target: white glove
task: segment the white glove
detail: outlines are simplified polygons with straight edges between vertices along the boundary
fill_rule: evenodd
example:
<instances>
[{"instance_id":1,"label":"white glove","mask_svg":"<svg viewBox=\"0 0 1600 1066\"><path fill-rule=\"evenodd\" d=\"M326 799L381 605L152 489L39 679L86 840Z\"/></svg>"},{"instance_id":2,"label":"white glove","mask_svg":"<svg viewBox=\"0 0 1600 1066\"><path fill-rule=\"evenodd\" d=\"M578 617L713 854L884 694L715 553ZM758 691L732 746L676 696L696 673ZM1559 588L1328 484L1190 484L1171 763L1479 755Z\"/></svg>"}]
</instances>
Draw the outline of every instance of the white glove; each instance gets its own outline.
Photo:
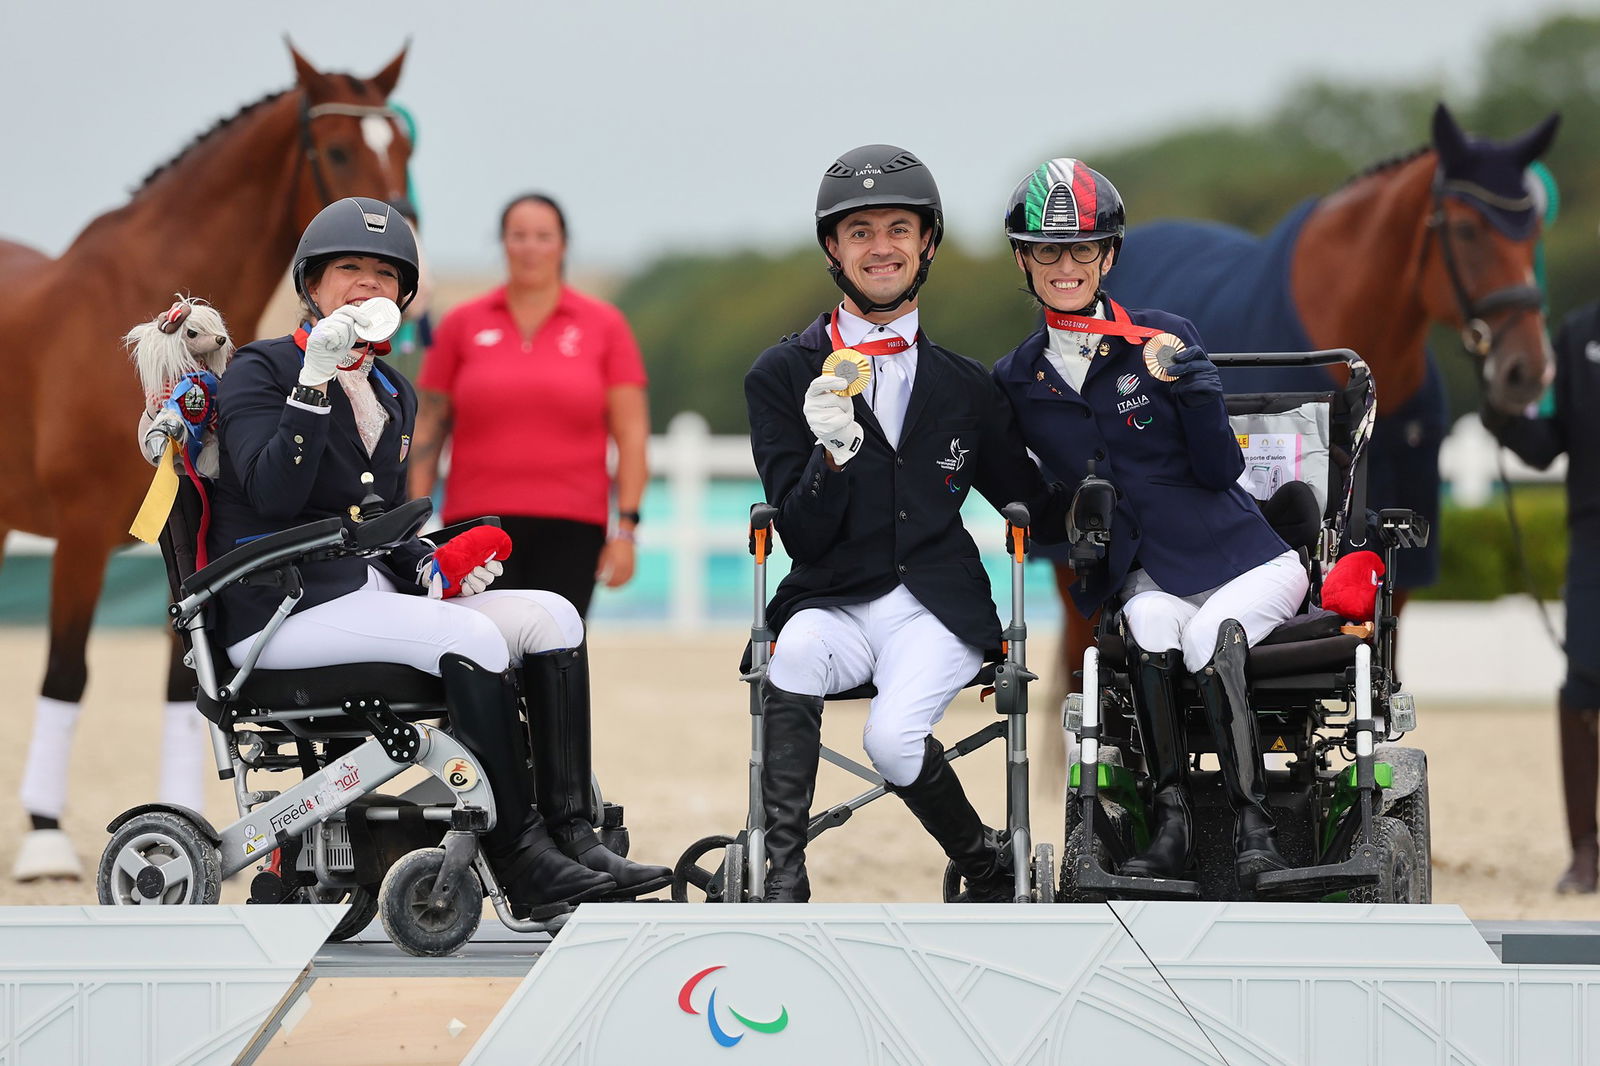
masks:
<instances>
[{"instance_id":1,"label":"white glove","mask_svg":"<svg viewBox=\"0 0 1600 1066\"><path fill-rule=\"evenodd\" d=\"M831 374L824 374L813 380L808 387L802 409L809 427L819 442L825 447L835 464L842 467L860 448L864 435L854 416L852 400L838 392L848 386L844 380Z\"/></svg>"},{"instance_id":2,"label":"white glove","mask_svg":"<svg viewBox=\"0 0 1600 1066\"><path fill-rule=\"evenodd\" d=\"M356 333L356 325L367 326L370 319L356 305L344 305L318 321L308 335L304 362L298 377L299 384L306 386L323 385L333 377L337 368L352 361L351 350L359 339Z\"/></svg>"},{"instance_id":3,"label":"white glove","mask_svg":"<svg viewBox=\"0 0 1600 1066\"><path fill-rule=\"evenodd\" d=\"M491 558L483 564L475 568L460 579L460 590L456 593L457 597L474 595L485 591L497 577L503 575L503 563ZM427 599L444 599L443 578L431 556L424 564L420 582L427 587Z\"/></svg>"},{"instance_id":4,"label":"white glove","mask_svg":"<svg viewBox=\"0 0 1600 1066\"><path fill-rule=\"evenodd\" d=\"M186 430L182 419L175 413L169 410L162 410L153 418L147 414L141 417L141 449L147 461L153 465L159 465L169 440L182 443L186 435Z\"/></svg>"}]
</instances>

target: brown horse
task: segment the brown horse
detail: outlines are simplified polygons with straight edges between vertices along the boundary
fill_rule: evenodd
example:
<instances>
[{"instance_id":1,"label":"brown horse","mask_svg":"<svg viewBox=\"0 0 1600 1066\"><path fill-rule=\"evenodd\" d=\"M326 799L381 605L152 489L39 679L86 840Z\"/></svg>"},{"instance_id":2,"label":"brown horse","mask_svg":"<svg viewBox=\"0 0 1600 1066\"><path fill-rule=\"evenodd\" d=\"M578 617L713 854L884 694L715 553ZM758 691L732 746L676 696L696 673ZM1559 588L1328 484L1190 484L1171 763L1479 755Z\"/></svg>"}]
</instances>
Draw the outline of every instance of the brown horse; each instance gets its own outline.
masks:
<instances>
[{"instance_id":1,"label":"brown horse","mask_svg":"<svg viewBox=\"0 0 1600 1066\"><path fill-rule=\"evenodd\" d=\"M1157 308L1190 318L1211 352L1242 352L1350 348L1366 359L1377 385L1379 417L1369 456L1369 503L1374 508L1407 506L1436 517L1439 489L1436 457L1443 424L1441 385L1431 378L1425 339L1430 323L1444 323L1460 331L1463 349L1476 361L1486 403L1512 413L1539 397L1553 363L1533 267L1541 213L1528 183L1527 167L1548 149L1559 122L1555 115L1508 143L1469 138L1442 104L1435 111L1430 145L1367 169L1327 196L1302 204L1263 239L1213 223L1166 221L1132 228L1104 285L1124 306ZM1092 622L1080 617L1065 594L1075 575L1060 563L1056 574L1068 623L1059 666L1069 692L1078 689L1072 675L1092 639ZM1402 585L1431 582L1432 559L1413 559L1396 568ZM1259 377L1245 384L1252 390L1275 387ZM1436 421L1439 436L1423 427ZM1424 408L1441 408L1436 419Z\"/></svg>"},{"instance_id":2,"label":"brown horse","mask_svg":"<svg viewBox=\"0 0 1600 1066\"><path fill-rule=\"evenodd\" d=\"M0 245L0 371L12 393L7 477L0 479L0 543L12 528L54 538L48 659L22 796L35 824L18 858L17 876L71 876L76 860L55 825L65 801L66 757L87 675L86 642L111 550L129 541L128 527L152 475L133 438L143 399L136 373L118 342L129 327L167 306L176 290L204 297L228 316L237 336L249 337L290 262L301 230L322 206L345 195L402 198L410 147L404 124L393 119L385 104L401 73L404 51L371 79L320 72L291 48L297 85L254 103L213 127L148 176L126 205L95 218L57 260L10 241ZM191 703L187 716L168 715L169 730L193 720L192 685L176 662L168 699ZM199 795L198 738L187 737L190 784L182 795ZM163 746L176 755L183 740Z\"/></svg>"}]
</instances>

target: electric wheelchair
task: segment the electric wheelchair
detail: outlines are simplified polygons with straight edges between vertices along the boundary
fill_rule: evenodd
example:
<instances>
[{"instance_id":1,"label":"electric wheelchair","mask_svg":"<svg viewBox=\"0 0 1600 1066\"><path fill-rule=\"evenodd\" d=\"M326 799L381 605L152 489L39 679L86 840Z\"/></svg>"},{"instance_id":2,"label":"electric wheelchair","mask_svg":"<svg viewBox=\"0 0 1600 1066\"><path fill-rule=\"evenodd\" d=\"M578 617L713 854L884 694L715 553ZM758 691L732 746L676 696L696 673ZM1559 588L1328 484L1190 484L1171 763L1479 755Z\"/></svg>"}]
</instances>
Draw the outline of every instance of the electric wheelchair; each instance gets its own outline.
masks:
<instances>
[{"instance_id":1,"label":"electric wheelchair","mask_svg":"<svg viewBox=\"0 0 1600 1066\"><path fill-rule=\"evenodd\" d=\"M1010 851L1014 875L1013 902L1052 902L1055 895L1055 850L1051 843L1032 844L1030 825L1027 742L1028 684L1037 678L1027 667L1023 569L1029 548L1030 512L1024 503L1011 503L1002 509L1011 580L1011 620L1002 632L1003 660L984 664L967 687L983 685L982 698L993 696L997 720L946 748L945 759L952 762L1003 737L1006 747L1007 819L999 835ZM696 841L684 852L675 867L671 898L686 903L693 892L714 903L741 903L762 899L766 890L765 808L762 790L764 716L761 690L776 637L766 620L767 586L766 569L777 508L764 502L751 506L748 549L754 558L754 602L748 663L740 678L750 686L751 750L749 765L749 804L746 825L735 835L712 835ZM884 780L875 770L823 745L820 758L868 782L868 790L825 808L815 806L807 828L807 842L848 821L855 811L889 793ZM962 878L952 862L947 864L942 889L946 903L962 891ZM871 683L825 697L827 701L871 699L877 691Z\"/></svg>"},{"instance_id":2,"label":"electric wheelchair","mask_svg":"<svg viewBox=\"0 0 1600 1066\"><path fill-rule=\"evenodd\" d=\"M1245 478L1271 524L1305 560L1312 581L1305 609L1248 652L1248 694L1267 758L1286 757L1286 768L1267 770L1268 805L1276 822L1280 849L1295 868L1261 874L1251 898L1423 903L1432 899L1426 754L1395 743L1417 722L1413 697L1401 690L1396 672L1392 580L1396 550L1427 543L1428 522L1410 510L1388 510L1370 517L1365 504L1365 447L1376 405L1373 381L1365 364L1348 349L1308 353L1210 355L1227 379L1231 367L1293 370L1303 390L1228 395L1229 416L1236 433L1273 435L1297 461L1247 466ZM1070 768L1058 900L1072 902L1124 899L1239 899L1231 843L1234 817L1218 772L1201 769L1201 756L1216 753L1193 680L1185 677L1176 694L1185 720L1197 871L1192 880L1123 876L1115 871L1148 841L1152 791L1133 711L1127 643L1109 604L1083 662L1082 691L1067 698L1063 725L1077 737L1079 758ZM1375 620L1358 627L1318 607L1322 579L1344 544L1359 549L1372 539L1387 567L1376 593ZM1091 474L1080 490L1068 527L1075 565L1093 565L1110 540L1115 487Z\"/></svg>"},{"instance_id":3,"label":"electric wheelchair","mask_svg":"<svg viewBox=\"0 0 1600 1066\"><path fill-rule=\"evenodd\" d=\"M413 500L386 512L371 492L350 520L332 517L255 539L197 570L195 551L204 508L199 489L181 478L179 494L160 539L173 599L167 614L198 677L197 705L206 717L219 776L232 781L240 818L218 830L199 812L161 802L134 806L112 821L96 879L99 901L109 905L216 904L223 879L255 865L251 903L350 902L329 939L348 939L378 916L391 940L412 955L442 955L458 949L478 927L486 894L502 923L516 932L554 932L572 908L558 903L515 916L477 840L497 818L490 788L474 755L433 720L448 719L443 682L437 676L393 663L362 663L288 671L255 670L257 656L302 594L299 564L340 556L377 556L415 535L432 514L431 500ZM278 610L236 670L208 629L209 608L218 591L238 581L283 592ZM628 850L621 808L604 802L595 788L590 814L606 845L621 855ZM412 766L427 772L429 778L397 798L376 791ZM281 790L251 788L254 773L287 773L299 779ZM436 544L477 522L429 534Z\"/></svg>"}]
</instances>

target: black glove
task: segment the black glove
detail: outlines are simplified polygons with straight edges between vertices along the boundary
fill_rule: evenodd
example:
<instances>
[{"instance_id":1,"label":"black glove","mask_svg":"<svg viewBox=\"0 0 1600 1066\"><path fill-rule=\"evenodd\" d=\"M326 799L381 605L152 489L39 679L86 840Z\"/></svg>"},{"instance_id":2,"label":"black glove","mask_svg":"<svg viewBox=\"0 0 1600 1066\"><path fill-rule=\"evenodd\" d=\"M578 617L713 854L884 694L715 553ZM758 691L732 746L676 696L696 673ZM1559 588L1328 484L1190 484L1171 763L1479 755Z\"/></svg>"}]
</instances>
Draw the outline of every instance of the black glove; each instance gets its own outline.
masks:
<instances>
[{"instance_id":1,"label":"black glove","mask_svg":"<svg viewBox=\"0 0 1600 1066\"><path fill-rule=\"evenodd\" d=\"M1184 406L1199 407L1219 400L1223 395L1223 387L1218 369L1206 356L1204 350L1196 346L1190 346L1179 352L1168 373L1176 377L1172 384L1172 392Z\"/></svg>"}]
</instances>

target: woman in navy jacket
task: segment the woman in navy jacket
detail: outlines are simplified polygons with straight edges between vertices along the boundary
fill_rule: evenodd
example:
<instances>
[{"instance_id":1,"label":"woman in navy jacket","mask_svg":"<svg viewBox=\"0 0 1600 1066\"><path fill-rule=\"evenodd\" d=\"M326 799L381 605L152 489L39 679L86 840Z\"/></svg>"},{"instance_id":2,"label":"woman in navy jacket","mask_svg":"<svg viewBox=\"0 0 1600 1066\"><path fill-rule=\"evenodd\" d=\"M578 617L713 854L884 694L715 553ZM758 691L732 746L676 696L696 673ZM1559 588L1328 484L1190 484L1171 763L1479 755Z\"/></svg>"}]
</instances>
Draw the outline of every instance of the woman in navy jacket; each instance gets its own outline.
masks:
<instances>
[{"instance_id":1,"label":"woman in navy jacket","mask_svg":"<svg viewBox=\"0 0 1600 1066\"><path fill-rule=\"evenodd\" d=\"M486 590L501 567L491 554L456 567L435 563L433 544L416 538L378 560L346 558L303 564L304 594L256 660L265 669L300 669L367 661L399 663L443 677L454 732L482 763L494 792L498 820L483 842L514 906L630 896L670 882L670 870L631 863L600 846L589 824L588 705L582 623L571 604L550 591ZM363 304L380 296L404 306L417 291L418 251L409 225L389 204L351 197L323 208L302 236L292 272L308 324L293 334L242 347L221 379L218 392L220 472L214 488L208 546L213 558L255 537L332 516L355 516L369 491L393 505L405 500L406 461L416 410L415 390L399 372L376 358L388 344L362 344L357 332L374 324ZM235 663L241 663L281 599L280 591L234 584L219 596L218 636ZM564 735L542 737L533 754L541 770L537 791L528 769L512 667L520 668L530 703Z\"/></svg>"},{"instance_id":2,"label":"woman in navy jacket","mask_svg":"<svg viewBox=\"0 0 1600 1066\"><path fill-rule=\"evenodd\" d=\"M1108 603L1121 609L1141 738L1153 783L1155 819L1149 847L1124 865L1125 876L1179 878L1192 866L1192 821L1186 778L1188 764L1176 694L1180 669L1195 676L1215 738L1225 787L1236 816L1236 870L1241 887L1250 891L1260 873L1288 866L1277 848L1255 718L1245 696L1246 651L1299 609L1309 585L1306 571L1236 481L1244 468L1243 454L1228 422L1220 376L1189 321L1155 310L1126 311L1099 289L1121 246L1125 212L1119 193L1103 176L1074 159L1055 159L1042 164L1017 186L1004 221L1017 263L1044 312L1047 324L997 363L993 375L1013 405L1028 444L1046 466L1062 475L1083 474L1091 464L1120 491L1106 566L1075 581L1070 593L1085 616Z\"/></svg>"}]
</instances>

